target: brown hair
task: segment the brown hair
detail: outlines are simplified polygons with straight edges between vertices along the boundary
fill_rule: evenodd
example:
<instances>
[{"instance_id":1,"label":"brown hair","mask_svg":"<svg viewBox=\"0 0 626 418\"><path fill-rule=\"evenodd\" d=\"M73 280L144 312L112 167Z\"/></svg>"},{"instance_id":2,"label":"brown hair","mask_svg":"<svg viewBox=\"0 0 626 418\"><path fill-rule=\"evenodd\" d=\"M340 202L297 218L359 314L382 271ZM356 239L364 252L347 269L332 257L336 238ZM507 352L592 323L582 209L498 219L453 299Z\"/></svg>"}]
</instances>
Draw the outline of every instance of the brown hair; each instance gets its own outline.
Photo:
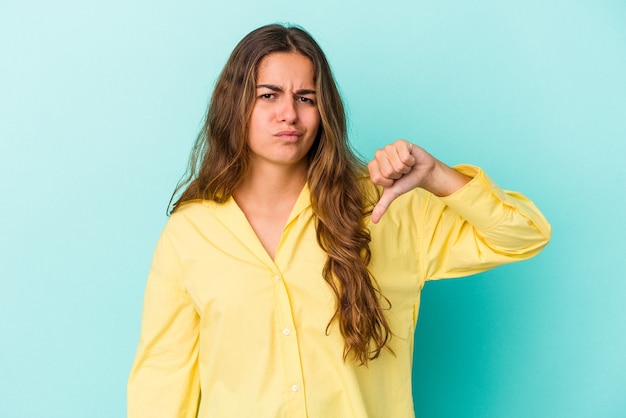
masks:
<instances>
[{"instance_id":1,"label":"brown hair","mask_svg":"<svg viewBox=\"0 0 626 418\"><path fill-rule=\"evenodd\" d=\"M316 219L316 231L318 243L328 256L322 275L337 296L337 308L327 327L327 332L333 320L338 319L341 332L345 340L344 360L351 352L359 363L364 364L378 357L392 336L380 302L381 296L367 267L371 256L369 245L371 238L364 221L370 206L359 183L359 175L364 171L364 165L350 148L347 139L346 121L344 107L329 65L322 50L312 37L302 28L268 24L246 35L235 48L217 81L208 110L205 122L192 151L187 174L176 187L172 199L184 189L174 205L173 212L184 202L196 199L206 199L222 203L230 197L248 168L249 152L246 140L249 120L255 100L257 66L266 55L279 52L296 52L309 58L314 66L318 107L321 120L316 139L308 155L307 181L311 192L311 203Z\"/></svg>"}]
</instances>

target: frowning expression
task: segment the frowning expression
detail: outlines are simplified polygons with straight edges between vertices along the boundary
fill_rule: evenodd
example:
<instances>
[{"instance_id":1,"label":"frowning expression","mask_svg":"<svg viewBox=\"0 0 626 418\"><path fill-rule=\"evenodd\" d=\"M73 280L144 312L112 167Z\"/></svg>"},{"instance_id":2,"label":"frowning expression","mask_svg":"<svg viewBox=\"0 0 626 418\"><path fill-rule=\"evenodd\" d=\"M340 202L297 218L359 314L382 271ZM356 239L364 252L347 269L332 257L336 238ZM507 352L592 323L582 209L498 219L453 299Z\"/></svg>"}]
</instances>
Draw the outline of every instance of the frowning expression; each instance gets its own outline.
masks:
<instances>
[{"instance_id":1,"label":"frowning expression","mask_svg":"<svg viewBox=\"0 0 626 418\"><path fill-rule=\"evenodd\" d=\"M317 105L314 76L314 66L310 59L298 53L273 53L262 59L257 70L256 97L249 123L248 144L251 151L251 165L260 164L269 164L288 167L306 167L306 157L315 140L320 122L320 116Z\"/></svg>"}]
</instances>

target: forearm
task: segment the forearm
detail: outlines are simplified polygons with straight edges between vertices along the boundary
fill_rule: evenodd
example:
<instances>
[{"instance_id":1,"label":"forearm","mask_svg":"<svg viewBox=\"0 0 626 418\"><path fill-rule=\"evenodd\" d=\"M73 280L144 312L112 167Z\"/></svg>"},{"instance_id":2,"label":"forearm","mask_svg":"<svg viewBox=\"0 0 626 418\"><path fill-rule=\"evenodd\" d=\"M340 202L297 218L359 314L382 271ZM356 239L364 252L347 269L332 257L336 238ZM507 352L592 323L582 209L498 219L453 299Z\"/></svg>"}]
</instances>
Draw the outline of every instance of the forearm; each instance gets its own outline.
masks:
<instances>
[{"instance_id":1,"label":"forearm","mask_svg":"<svg viewBox=\"0 0 626 418\"><path fill-rule=\"evenodd\" d=\"M540 252L550 240L551 232L550 225L535 205L522 194L504 191L494 184L479 168L471 166L458 166L454 170L471 177L471 181L451 195L444 197L431 196L424 210L419 229L425 243L422 259L426 261L424 273L427 280L465 276L481 272L497 266L530 258Z\"/></svg>"},{"instance_id":2,"label":"forearm","mask_svg":"<svg viewBox=\"0 0 626 418\"><path fill-rule=\"evenodd\" d=\"M483 171L476 167L465 165L453 169L463 175L472 176L471 181L451 195L439 198L443 203L466 222L470 224L483 241L495 252L511 254L516 257L526 254L530 257L547 244L551 236L551 227L543 215L530 199L519 193L506 191L499 188Z\"/></svg>"}]
</instances>

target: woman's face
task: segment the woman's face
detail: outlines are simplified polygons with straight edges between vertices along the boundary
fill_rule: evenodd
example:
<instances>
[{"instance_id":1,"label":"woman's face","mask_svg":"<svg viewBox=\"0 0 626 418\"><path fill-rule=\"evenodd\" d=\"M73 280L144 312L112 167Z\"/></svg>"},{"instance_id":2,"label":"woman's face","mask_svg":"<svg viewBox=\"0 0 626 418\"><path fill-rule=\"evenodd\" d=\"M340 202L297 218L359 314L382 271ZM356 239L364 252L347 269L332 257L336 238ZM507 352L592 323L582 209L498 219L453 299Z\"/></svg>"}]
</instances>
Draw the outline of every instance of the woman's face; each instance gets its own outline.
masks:
<instances>
[{"instance_id":1,"label":"woman's face","mask_svg":"<svg viewBox=\"0 0 626 418\"><path fill-rule=\"evenodd\" d=\"M263 58L258 67L256 91L256 97L249 123L248 144L251 151L250 165L270 165L291 168L298 166L307 166L306 157L316 137L320 121L316 98L313 63L306 57L297 53L273 53Z\"/></svg>"}]
</instances>

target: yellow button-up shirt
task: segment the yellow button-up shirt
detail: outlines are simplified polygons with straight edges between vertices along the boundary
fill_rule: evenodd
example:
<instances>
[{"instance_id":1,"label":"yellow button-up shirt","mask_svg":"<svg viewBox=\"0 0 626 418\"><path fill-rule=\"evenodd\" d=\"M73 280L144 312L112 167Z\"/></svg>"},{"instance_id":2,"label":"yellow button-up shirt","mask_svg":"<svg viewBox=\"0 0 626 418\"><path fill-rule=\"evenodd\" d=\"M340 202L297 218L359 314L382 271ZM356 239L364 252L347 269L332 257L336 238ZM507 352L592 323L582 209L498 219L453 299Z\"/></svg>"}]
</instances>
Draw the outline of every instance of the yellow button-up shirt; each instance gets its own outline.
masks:
<instances>
[{"instance_id":1,"label":"yellow button-up shirt","mask_svg":"<svg viewBox=\"0 0 626 418\"><path fill-rule=\"evenodd\" d=\"M531 201L519 194L500 190L480 169L465 165L456 169L475 178L450 197L438 198L419 188L396 199L378 224L370 223L372 260L369 267L383 295L392 303L385 315L394 334L390 344L393 354L385 350L365 368L343 358L344 341L336 321L325 331L335 309L335 296L320 274L327 255L318 247L308 187L303 189L286 224L274 260L267 254L239 207L232 198L222 205L211 201L196 201L181 206L170 218L157 245L146 289L140 342L128 384L128 418L239 417L349 418L354 417L404 418L414 416L411 385L413 337L418 315L421 290L426 280L463 276L536 255L550 238L550 226Z\"/></svg>"}]
</instances>

